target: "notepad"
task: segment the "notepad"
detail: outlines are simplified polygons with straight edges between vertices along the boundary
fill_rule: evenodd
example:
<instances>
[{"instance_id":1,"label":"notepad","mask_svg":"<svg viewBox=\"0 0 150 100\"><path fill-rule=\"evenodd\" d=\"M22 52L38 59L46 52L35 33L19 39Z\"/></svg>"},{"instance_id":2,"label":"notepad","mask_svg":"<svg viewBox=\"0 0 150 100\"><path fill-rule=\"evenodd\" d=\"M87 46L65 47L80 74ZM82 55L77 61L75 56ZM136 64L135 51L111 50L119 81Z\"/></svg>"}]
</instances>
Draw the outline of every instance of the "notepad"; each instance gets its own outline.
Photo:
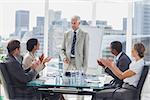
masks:
<instances>
[{"instance_id":1,"label":"notepad","mask_svg":"<svg viewBox=\"0 0 150 100\"><path fill-rule=\"evenodd\" d=\"M93 79L85 79L86 82L91 83L101 83L101 81L96 79L95 80Z\"/></svg>"}]
</instances>

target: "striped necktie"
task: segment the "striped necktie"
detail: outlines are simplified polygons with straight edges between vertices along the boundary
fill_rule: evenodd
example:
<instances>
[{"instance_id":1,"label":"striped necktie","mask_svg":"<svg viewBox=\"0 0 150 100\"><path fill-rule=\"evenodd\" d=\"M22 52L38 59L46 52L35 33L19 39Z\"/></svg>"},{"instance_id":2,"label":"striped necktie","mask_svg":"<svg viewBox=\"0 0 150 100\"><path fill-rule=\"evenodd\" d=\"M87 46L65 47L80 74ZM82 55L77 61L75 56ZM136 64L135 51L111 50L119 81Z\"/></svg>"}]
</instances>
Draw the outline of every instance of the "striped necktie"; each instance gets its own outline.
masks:
<instances>
[{"instance_id":1,"label":"striped necktie","mask_svg":"<svg viewBox=\"0 0 150 100\"><path fill-rule=\"evenodd\" d=\"M72 44L71 53L73 55L75 55L75 49L76 37L76 32L74 32L73 40Z\"/></svg>"}]
</instances>

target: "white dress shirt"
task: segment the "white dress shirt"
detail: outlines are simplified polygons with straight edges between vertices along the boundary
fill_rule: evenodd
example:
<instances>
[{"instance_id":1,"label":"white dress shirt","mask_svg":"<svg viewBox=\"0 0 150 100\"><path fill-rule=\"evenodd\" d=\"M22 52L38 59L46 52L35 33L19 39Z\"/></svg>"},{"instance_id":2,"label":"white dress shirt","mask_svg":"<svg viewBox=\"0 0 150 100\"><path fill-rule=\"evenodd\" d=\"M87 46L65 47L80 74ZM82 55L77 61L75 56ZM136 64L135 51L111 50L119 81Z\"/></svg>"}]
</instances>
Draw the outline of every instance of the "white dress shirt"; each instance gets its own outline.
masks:
<instances>
[{"instance_id":1,"label":"white dress shirt","mask_svg":"<svg viewBox=\"0 0 150 100\"><path fill-rule=\"evenodd\" d=\"M115 58L115 63L117 63L117 62L120 57L122 53L121 51Z\"/></svg>"}]
</instances>

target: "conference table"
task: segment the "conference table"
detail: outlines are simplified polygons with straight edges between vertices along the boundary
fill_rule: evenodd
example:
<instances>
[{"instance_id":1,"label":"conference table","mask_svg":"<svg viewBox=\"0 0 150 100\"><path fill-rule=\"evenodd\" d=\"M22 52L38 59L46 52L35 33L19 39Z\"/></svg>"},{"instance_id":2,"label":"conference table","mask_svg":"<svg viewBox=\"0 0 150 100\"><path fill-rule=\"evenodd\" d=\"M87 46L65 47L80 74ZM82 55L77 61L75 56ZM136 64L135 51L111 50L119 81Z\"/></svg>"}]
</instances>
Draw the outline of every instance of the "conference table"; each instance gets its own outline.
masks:
<instances>
[{"instance_id":1,"label":"conference table","mask_svg":"<svg viewBox=\"0 0 150 100\"><path fill-rule=\"evenodd\" d=\"M37 87L39 91L48 91L52 93L57 93L68 94L85 95L92 95L97 91L99 91L103 89L104 81L104 75L85 75L81 74L74 72L76 73L70 73L67 75L61 74L61 75L56 74L48 75L45 77L41 77L38 79L32 81L27 84L30 87Z\"/></svg>"}]
</instances>

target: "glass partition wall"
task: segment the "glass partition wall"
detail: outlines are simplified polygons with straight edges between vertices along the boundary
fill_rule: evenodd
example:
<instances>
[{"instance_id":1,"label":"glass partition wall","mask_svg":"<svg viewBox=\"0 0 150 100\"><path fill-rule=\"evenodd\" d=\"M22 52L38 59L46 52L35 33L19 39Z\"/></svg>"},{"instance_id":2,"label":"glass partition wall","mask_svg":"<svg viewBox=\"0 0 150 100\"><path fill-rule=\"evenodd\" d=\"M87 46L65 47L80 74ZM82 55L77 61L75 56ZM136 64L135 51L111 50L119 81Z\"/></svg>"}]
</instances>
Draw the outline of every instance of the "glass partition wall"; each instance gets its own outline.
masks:
<instances>
[{"instance_id":1,"label":"glass partition wall","mask_svg":"<svg viewBox=\"0 0 150 100\"><path fill-rule=\"evenodd\" d=\"M17 39L21 41L21 52L23 56L27 52L25 43L28 39L33 37L38 39L40 42L40 50L36 53L37 57L43 53L47 56L51 56L54 58L47 64L51 68L57 69L63 65L60 56L60 50L62 43L63 37L65 32L71 29L70 24L70 20L73 15L79 15L81 18L80 28L88 33L90 38L89 45L89 50L88 73L100 74L102 72L96 61L98 58L102 57L111 58L115 58L110 52L110 42L117 40L122 42L123 46L123 50L131 57L131 49L133 44L137 42L143 42L146 46L147 50L145 60L149 63L150 55L150 44L149 46L150 36L150 4L148 0L37 0L24 0L26 1L18 0L7 0L3 1L0 1L0 23L0 37L0 52L2 56L7 53L6 46L7 42L11 39ZM47 73L50 69L46 68L44 73Z\"/></svg>"}]
</instances>

